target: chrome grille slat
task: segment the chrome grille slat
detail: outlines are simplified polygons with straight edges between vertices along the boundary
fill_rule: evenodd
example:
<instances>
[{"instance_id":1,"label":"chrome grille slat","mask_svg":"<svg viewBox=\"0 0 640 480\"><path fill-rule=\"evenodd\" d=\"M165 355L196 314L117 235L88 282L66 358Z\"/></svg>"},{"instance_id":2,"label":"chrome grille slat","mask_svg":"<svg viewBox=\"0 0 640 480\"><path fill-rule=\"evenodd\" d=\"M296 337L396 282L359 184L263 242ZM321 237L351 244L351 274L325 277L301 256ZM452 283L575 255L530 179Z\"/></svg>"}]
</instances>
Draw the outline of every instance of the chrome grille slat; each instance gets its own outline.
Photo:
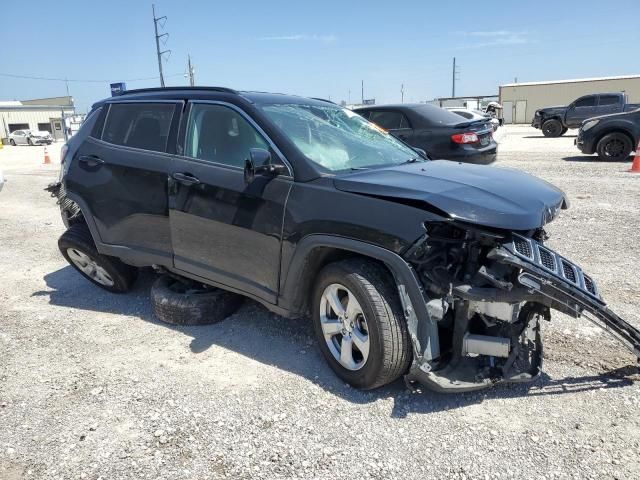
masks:
<instances>
[{"instance_id":1,"label":"chrome grille slat","mask_svg":"<svg viewBox=\"0 0 640 480\"><path fill-rule=\"evenodd\" d=\"M580 267L540 244L532 239L516 234L512 234L513 239L511 245L512 251L517 255L536 265L584 291L590 295L600 298L596 284L590 276L584 274Z\"/></svg>"}]
</instances>

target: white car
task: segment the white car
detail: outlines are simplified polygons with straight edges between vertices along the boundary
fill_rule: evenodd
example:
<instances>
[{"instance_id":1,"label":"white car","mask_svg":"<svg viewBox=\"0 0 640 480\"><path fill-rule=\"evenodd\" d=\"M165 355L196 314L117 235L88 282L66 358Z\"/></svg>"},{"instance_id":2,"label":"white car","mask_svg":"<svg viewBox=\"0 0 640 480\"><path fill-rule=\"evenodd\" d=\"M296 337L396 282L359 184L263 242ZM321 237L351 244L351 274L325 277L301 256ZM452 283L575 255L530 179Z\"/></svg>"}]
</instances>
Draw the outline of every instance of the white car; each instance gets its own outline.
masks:
<instances>
[{"instance_id":1,"label":"white car","mask_svg":"<svg viewBox=\"0 0 640 480\"><path fill-rule=\"evenodd\" d=\"M44 131L17 130L9 134L9 143L14 146L19 144L32 145L42 145L44 144L51 145L53 139L50 132Z\"/></svg>"},{"instance_id":2,"label":"white car","mask_svg":"<svg viewBox=\"0 0 640 480\"><path fill-rule=\"evenodd\" d=\"M462 108L460 107L446 107L446 109L463 117L467 119L472 120L490 119L492 126L494 131L496 131L500 124L500 122L497 118L493 118L490 114L485 113L479 110Z\"/></svg>"}]
</instances>

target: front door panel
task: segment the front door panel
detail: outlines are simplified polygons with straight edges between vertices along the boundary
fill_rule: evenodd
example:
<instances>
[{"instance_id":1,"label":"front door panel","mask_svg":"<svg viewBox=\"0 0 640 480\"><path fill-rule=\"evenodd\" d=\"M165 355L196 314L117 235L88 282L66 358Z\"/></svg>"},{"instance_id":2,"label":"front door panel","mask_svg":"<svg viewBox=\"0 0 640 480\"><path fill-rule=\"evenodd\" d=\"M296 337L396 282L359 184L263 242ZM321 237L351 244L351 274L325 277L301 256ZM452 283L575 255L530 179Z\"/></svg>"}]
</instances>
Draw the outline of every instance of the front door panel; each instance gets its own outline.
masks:
<instances>
[{"instance_id":1,"label":"front door panel","mask_svg":"<svg viewBox=\"0 0 640 480\"><path fill-rule=\"evenodd\" d=\"M175 268L244 291L273 303L276 299L280 258L281 233L285 203L292 183L289 179L258 176L250 185L245 184L242 170L232 167L208 165L198 161L179 158L174 160L173 171L197 178L200 183L195 185L185 185L174 179L170 179L170 218Z\"/></svg>"},{"instance_id":2,"label":"front door panel","mask_svg":"<svg viewBox=\"0 0 640 480\"><path fill-rule=\"evenodd\" d=\"M221 102L193 102L188 105L186 117L179 136L181 156L174 158L170 175L169 211L175 268L247 293L275 304L277 299L282 227L285 205L292 183L290 176L269 176L257 175L248 185L244 179L244 164L252 148L270 150L274 162L282 163L273 145L269 143L264 133L247 114L237 107Z\"/></svg>"}]
</instances>

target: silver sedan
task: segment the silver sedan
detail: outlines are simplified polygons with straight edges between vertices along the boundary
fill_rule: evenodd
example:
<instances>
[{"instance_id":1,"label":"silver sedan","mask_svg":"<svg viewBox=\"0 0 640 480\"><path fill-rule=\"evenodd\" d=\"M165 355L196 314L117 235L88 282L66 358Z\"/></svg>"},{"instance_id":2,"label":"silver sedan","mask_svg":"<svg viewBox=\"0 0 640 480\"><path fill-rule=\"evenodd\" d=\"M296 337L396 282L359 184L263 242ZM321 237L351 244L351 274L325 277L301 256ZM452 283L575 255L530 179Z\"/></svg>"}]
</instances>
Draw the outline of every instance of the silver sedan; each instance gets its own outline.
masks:
<instances>
[{"instance_id":1,"label":"silver sedan","mask_svg":"<svg viewBox=\"0 0 640 480\"><path fill-rule=\"evenodd\" d=\"M14 146L19 144L34 145L42 145L44 144L51 145L53 139L50 133L46 131L35 131L33 132L29 130L17 130L9 134L9 143Z\"/></svg>"}]
</instances>

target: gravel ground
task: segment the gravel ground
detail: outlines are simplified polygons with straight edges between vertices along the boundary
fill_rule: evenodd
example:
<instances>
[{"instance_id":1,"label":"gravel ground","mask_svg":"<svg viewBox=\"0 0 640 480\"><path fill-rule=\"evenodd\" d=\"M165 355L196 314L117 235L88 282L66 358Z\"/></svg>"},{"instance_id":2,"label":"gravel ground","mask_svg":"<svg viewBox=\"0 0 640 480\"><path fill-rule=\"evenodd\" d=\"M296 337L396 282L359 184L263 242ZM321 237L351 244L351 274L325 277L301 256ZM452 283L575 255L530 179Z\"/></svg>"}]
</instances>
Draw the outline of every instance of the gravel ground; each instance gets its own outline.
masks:
<instances>
[{"instance_id":1,"label":"gravel ground","mask_svg":"<svg viewBox=\"0 0 640 480\"><path fill-rule=\"evenodd\" d=\"M66 265L55 244L63 229L54 201L42 189L57 176L57 165L42 165L42 147L6 147L0 151L0 166L8 180L0 200L0 479L51 479L382 478L622 478L640 478L640 379L632 357L592 325L556 314L551 324L545 326L546 355L545 374L531 386L501 386L478 393L451 395L407 391L401 381L372 392L355 391L337 380L319 355L308 322L282 319L249 301L232 317L214 326L174 328L154 320L148 300L152 274L144 273L132 293L119 296L108 294L88 283ZM640 175L625 173L629 163L603 163L578 155L571 136L548 140L529 127L507 127L502 135L498 164L527 171L564 188L573 203L550 227L550 245L576 261L595 277L611 307L633 324L640 325L640 289L637 210L640 205ZM50 148L56 163L58 148Z\"/></svg>"}]
</instances>

